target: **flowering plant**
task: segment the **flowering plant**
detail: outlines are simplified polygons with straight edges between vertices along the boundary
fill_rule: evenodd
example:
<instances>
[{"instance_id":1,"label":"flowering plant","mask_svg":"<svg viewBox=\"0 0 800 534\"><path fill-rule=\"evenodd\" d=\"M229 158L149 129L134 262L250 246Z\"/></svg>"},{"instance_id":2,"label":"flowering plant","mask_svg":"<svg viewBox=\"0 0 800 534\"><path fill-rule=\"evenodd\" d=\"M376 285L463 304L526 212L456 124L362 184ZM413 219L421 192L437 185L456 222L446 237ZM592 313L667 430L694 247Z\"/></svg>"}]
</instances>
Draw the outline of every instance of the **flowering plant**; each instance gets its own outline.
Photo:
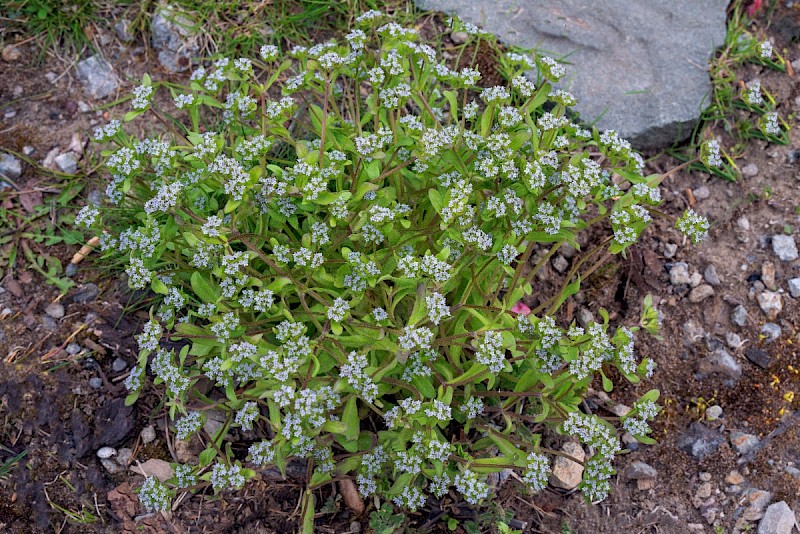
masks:
<instances>
[{"instance_id":1,"label":"flowering plant","mask_svg":"<svg viewBox=\"0 0 800 534\"><path fill-rule=\"evenodd\" d=\"M100 232L127 217L134 224L117 233L103 233L102 247L125 258L131 288L149 288L163 297L139 336L139 364L126 379L131 404L149 380L161 388L179 440L205 434L207 446L195 465L180 465L169 482L147 481L147 504L164 509L177 488L212 488L215 492L240 487L268 464L284 471L290 457L308 459L310 476L304 500L306 526L313 524L314 490L333 481L354 477L362 496L377 495L413 512L431 497L457 496L475 505L491 494L486 474L513 468L534 491L547 485L551 460L562 453L542 446L545 432L573 436L591 451L581 488L588 501L606 497L622 430L650 443L648 421L657 415L657 390L649 391L617 425L578 407L596 376L610 390L609 367L634 384L651 375L655 362L634 356L635 331L656 329L658 317L647 301L640 325L611 327L608 315L584 328L561 324L560 306L580 288L581 279L607 259L602 252L621 253L638 239L659 202L659 175L643 176L643 159L613 132L592 132L572 123L565 113L575 98L551 85L565 70L549 57L514 55L517 71L508 87L479 88L480 72L448 67L415 33L369 11L342 44L334 42L292 49L291 58L277 64L278 49L265 45L258 61L221 59L194 72L187 91L171 95L183 114L169 122L154 102L155 88L147 77L124 121L146 112L182 130L156 138L134 140L115 122L97 131L97 139L117 144L107 155L109 211L85 207L78 220ZM608 236L575 259L558 292L543 295L534 278L563 245L579 249L578 234L603 229ZM692 212L680 226L698 239L708 224ZM203 426L211 409L223 415L221 427ZM233 440L249 445L246 455L231 449ZM534 309L519 314L522 298ZM533 82L522 74L531 69L539 75Z\"/></svg>"}]
</instances>

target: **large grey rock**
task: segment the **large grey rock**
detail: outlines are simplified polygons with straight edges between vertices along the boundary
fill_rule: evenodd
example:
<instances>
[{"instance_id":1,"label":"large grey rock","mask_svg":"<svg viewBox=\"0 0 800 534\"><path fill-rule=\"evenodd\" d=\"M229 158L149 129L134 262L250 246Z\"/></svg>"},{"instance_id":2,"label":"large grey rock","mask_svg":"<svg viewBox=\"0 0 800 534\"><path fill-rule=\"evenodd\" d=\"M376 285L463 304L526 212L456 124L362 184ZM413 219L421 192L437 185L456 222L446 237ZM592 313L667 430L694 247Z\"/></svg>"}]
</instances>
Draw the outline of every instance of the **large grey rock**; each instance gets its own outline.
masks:
<instances>
[{"instance_id":1,"label":"large grey rock","mask_svg":"<svg viewBox=\"0 0 800 534\"><path fill-rule=\"evenodd\" d=\"M89 96L95 99L102 99L115 93L118 88L118 84L117 79L112 68L105 60L100 57L95 55L81 61L77 65L77 74Z\"/></svg>"},{"instance_id":2,"label":"large grey rock","mask_svg":"<svg viewBox=\"0 0 800 534\"><path fill-rule=\"evenodd\" d=\"M758 534L790 534L796 525L796 518L795 514L785 501L780 501L770 505L767 509L765 514L759 524L758 530Z\"/></svg>"},{"instance_id":3,"label":"large grey rock","mask_svg":"<svg viewBox=\"0 0 800 534\"><path fill-rule=\"evenodd\" d=\"M561 84L573 92L578 100L577 110L585 122L590 123L599 117L596 125L600 130L613 129L639 147L663 147L688 137L708 99L711 88L706 66L714 50L725 42L727 0L675 0L668 2L654 2L650 0L561 0L557 2L542 2L511 0L415 0L422 8L448 12L495 34L506 43L545 51L555 58L563 57L572 66Z\"/></svg>"},{"instance_id":4,"label":"large grey rock","mask_svg":"<svg viewBox=\"0 0 800 534\"><path fill-rule=\"evenodd\" d=\"M793 237L786 235L779 234L772 237L772 245L774 253L783 261L792 261L798 259L798 251L797 246Z\"/></svg>"},{"instance_id":5,"label":"large grey rock","mask_svg":"<svg viewBox=\"0 0 800 534\"><path fill-rule=\"evenodd\" d=\"M170 73L181 72L191 68L191 57L199 52L196 35L197 25L186 15L177 11L173 6L164 4L156 11L151 22L152 46L157 51L160 64Z\"/></svg>"}]
</instances>

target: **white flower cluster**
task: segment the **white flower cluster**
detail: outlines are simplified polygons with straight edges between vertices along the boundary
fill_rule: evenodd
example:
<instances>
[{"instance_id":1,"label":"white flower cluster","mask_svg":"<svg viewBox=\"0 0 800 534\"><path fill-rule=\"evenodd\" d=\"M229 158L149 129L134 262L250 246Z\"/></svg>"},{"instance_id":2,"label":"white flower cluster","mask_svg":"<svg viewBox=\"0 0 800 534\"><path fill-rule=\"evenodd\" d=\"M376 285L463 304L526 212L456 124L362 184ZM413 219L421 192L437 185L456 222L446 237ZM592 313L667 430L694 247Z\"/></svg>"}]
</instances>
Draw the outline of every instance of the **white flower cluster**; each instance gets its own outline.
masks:
<instances>
[{"instance_id":1,"label":"white flower cluster","mask_svg":"<svg viewBox=\"0 0 800 534\"><path fill-rule=\"evenodd\" d=\"M169 489L154 476L150 476L146 478L138 492L138 496L139 500L148 512L167 511L170 506Z\"/></svg>"},{"instance_id":2,"label":"white flower cluster","mask_svg":"<svg viewBox=\"0 0 800 534\"><path fill-rule=\"evenodd\" d=\"M200 430L200 428L204 425L206 417L201 412L193 411L184 416L177 421L175 425L177 438L183 440L187 440L193 434Z\"/></svg>"},{"instance_id":3,"label":"white flower cluster","mask_svg":"<svg viewBox=\"0 0 800 534\"><path fill-rule=\"evenodd\" d=\"M496 374L503 370L506 364L505 355L505 351L501 332L493 331L487 331L478 345L476 352L476 360L480 363L487 366L490 372Z\"/></svg>"},{"instance_id":4,"label":"white flower cluster","mask_svg":"<svg viewBox=\"0 0 800 534\"><path fill-rule=\"evenodd\" d=\"M135 88L133 92L134 94L134 98L132 102L132 107L136 110L142 110L146 109L150 102L153 92L152 86L146 85L140 85Z\"/></svg>"},{"instance_id":5,"label":"white flower cluster","mask_svg":"<svg viewBox=\"0 0 800 534\"><path fill-rule=\"evenodd\" d=\"M681 232L689 237L695 243L699 243L707 237L710 225L706 218L698 214L691 209L688 209L678 220L676 226Z\"/></svg>"},{"instance_id":6,"label":"white flower cluster","mask_svg":"<svg viewBox=\"0 0 800 534\"><path fill-rule=\"evenodd\" d=\"M466 468L464 471L456 475L454 482L455 487L469 504L477 504L483 499L489 497L489 487L487 483L478 479L477 473Z\"/></svg>"},{"instance_id":7,"label":"white flower cluster","mask_svg":"<svg viewBox=\"0 0 800 534\"><path fill-rule=\"evenodd\" d=\"M348 355L347 362L341 367L340 376L346 379L348 383L360 396L366 402L373 403L379 389L370 376L364 371L368 365L367 357L352 350Z\"/></svg>"},{"instance_id":8,"label":"white flower cluster","mask_svg":"<svg viewBox=\"0 0 800 534\"><path fill-rule=\"evenodd\" d=\"M744 94L744 100L752 106L760 106L764 104L764 99L761 90L761 82L758 80L754 80L747 84L747 88Z\"/></svg>"},{"instance_id":9,"label":"white flower cluster","mask_svg":"<svg viewBox=\"0 0 800 534\"><path fill-rule=\"evenodd\" d=\"M228 466L220 462L216 462L212 469L210 481L215 492L219 492L226 489L240 489L244 486L245 480L241 466L233 464Z\"/></svg>"},{"instance_id":10,"label":"white flower cluster","mask_svg":"<svg viewBox=\"0 0 800 534\"><path fill-rule=\"evenodd\" d=\"M766 40L759 44L760 55L762 59L772 59L773 51L773 46L771 40Z\"/></svg>"},{"instance_id":11,"label":"white flower cluster","mask_svg":"<svg viewBox=\"0 0 800 534\"><path fill-rule=\"evenodd\" d=\"M234 420L235 424L239 425L244 431L252 430L253 424L260 414L257 402L249 401L244 404L242 408L236 412L236 415Z\"/></svg>"},{"instance_id":12,"label":"white flower cluster","mask_svg":"<svg viewBox=\"0 0 800 534\"><path fill-rule=\"evenodd\" d=\"M541 491L547 486L550 469L550 464L549 459L545 455L531 451L527 458L527 466L523 476L523 481L531 487L535 491Z\"/></svg>"}]
</instances>

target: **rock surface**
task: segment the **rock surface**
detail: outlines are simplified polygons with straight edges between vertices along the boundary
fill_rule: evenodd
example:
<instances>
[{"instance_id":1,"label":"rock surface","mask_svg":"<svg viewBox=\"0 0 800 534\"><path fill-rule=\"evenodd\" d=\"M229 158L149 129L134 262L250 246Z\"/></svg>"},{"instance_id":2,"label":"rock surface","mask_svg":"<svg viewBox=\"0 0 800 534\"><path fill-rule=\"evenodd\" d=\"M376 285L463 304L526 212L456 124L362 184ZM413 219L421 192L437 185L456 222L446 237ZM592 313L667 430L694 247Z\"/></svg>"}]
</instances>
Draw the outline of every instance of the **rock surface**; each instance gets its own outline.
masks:
<instances>
[{"instance_id":1,"label":"rock surface","mask_svg":"<svg viewBox=\"0 0 800 534\"><path fill-rule=\"evenodd\" d=\"M599 130L613 129L640 147L663 147L689 136L711 87L706 69L707 62L716 48L724 42L727 0L677 0L670 2L653 2L646 0L606 0L595 2L580 0L563 0L559 2L519 2L515 0L482 1L444 0L416 0L421 8L448 12L495 34L506 43L546 51L555 58L567 56L571 68L560 84L574 93L578 100L576 109L586 123L599 118L596 124Z\"/></svg>"},{"instance_id":2,"label":"rock surface","mask_svg":"<svg viewBox=\"0 0 800 534\"><path fill-rule=\"evenodd\" d=\"M582 465L562 456L558 456L554 462L552 472L550 476L550 484L556 487L571 490L577 487L581 482L584 469ZM585 458L585 454L580 444L573 442L566 442L562 447L563 452L578 460L583 461Z\"/></svg>"},{"instance_id":3,"label":"rock surface","mask_svg":"<svg viewBox=\"0 0 800 534\"><path fill-rule=\"evenodd\" d=\"M193 35L196 24L185 15L180 13L170 5L162 5L155 13L151 22L152 40L152 46L158 53L158 59L161 65L170 73L183 72L190 68L192 55L198 54L198 46Z\"/></svg>"},{"instance_id":4,"label":"rock surface","mask_svg":"<svg viewBox=\"0 0 800 534\"><path fill-rule=\"evenodd\" d=\"M82 82L87 93L94 99L102 99L115 93L118 88L118 82L111 66L104 60L98 56L92 56L77 63L77 71L78 77Z\"/></svg>"},{"instance_id":5,"label":"rock surface","mask_svg":"<svg viewBox=\"0 0 800 534\"><path fill-rule=\"evenodd\" d=\"M759 524L758 530L758 534L790 534L793 528L796 524L796 516L792 510L785 501L780 501L770 505L767 509L764 516Z\"/></svg>"},{"instance_id":6,"label":"rock surface","mask_svg":"<svg viewBox=\"0 0 800 534\"><path fill-rule=\"evenodd\" d=\"M724 437L720 432L705 425L699 422L693 422L685 432L678 438L677 443L678 448L694 457L696 459L701 460L707 456L715 453L719 447L724 441Z\"/></svg>"},{"instance_id":7,"label":"rock surface","mask_svg":"<svg viewBox=\"0 0 800 534\"><path fill-rule=\"evenodd\" d=\"M775 254L781 261L792 261L798 259L798 251L796 243L792 236L782 235L774 235L772 239L772 247Z\"/></svg>"},{"instance_id":8,"label":"rock surface","mask_svg":"<svg viewBox=\"0 0 800 534\"><path fill-rule=\"evenodd\" d=\"M20 161L10 154L0 153L0 180L5 177L12 180L15 180L21 176L22 169Z\"/></svg>"}]
</instances>

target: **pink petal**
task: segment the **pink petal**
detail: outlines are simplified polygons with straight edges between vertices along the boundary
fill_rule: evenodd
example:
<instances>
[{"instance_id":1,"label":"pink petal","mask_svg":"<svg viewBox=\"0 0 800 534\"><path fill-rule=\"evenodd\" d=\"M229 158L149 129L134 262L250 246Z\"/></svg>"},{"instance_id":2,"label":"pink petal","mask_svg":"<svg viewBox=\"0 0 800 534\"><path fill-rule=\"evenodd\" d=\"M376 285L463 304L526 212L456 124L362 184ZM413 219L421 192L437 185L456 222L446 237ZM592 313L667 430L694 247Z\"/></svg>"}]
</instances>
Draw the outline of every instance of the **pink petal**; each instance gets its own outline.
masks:
<instances>
[{"instance_id":1,"label":"pink petal","mask_svg":"<svg viewBox=\"0 0 800 534\"><path fill-rule=\"evenodd\" d=\"M511 312L518 314L527 315L531 313L531 309L525 304L521 300L512 307Z\"/></svg>"}]
</instances>

